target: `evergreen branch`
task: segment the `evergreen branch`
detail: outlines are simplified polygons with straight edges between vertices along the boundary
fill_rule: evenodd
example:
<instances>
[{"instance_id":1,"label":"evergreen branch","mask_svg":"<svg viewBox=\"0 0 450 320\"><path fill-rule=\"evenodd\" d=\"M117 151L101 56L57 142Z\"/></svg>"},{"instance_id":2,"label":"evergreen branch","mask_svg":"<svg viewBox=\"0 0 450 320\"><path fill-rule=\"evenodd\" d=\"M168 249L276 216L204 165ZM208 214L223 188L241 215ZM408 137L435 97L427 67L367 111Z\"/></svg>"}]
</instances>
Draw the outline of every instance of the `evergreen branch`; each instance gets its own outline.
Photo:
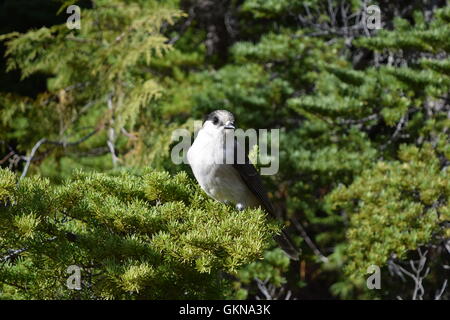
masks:
<instances>
[{"instance_id":1,"label":"evergreen branch","mask_svg":"<svg viewBox=\"0 0 450 320\"><path fill-rule=\"evenodd\" d=\"M340 122L338 123L343 125L360 124L373 120L377 120L381 118L382 117L378 114L372 114L372 115L359 119L342 119L337 122Z\"/></svg>"},{"instance_id":2,"label":"evergreen branch","mask_svg":"<svg viewBox=\"0 0 450 320\"><path fill-rule=\"evenodd\" d=\"M177 33L177 35L167 41L166 43L171 45L175 44L186 31L190 25L191 25L194 20L195 16L195 10L194 12L195 6L194 6L189 9L189 15L185 22L182 25L180 29Z\"/></svg>"},{"instance_id":3,"label":"evergreen branch","mask_svg":"<svg viewBox=\"0 0 450 320\"><path fill-rule=\"evenodd\" d=\"M10 286L15 287L25 292L27 289L26 287L13 283L6 281L5 279L1 279L0 282L1 282L5 284Z\"/></svg>"}]
</instances>

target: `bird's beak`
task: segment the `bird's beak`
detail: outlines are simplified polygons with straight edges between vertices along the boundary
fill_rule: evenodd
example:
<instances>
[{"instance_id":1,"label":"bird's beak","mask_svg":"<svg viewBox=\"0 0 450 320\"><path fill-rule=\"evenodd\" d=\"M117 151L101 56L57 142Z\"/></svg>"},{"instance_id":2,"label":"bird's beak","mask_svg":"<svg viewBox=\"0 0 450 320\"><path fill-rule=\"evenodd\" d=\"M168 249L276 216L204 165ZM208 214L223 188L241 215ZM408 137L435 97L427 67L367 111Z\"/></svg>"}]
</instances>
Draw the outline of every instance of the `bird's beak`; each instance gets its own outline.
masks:
<instances>
[{"instance_id":1,"label":"bird's beak","mask_svg":"<svg viewBox=\"0 0 450 320\"><path fill-rule=\"evenodd\" d=\"M235 129L234 123L230 121L226 123L224 127L226 129Z\"/></svg>"}]
</instances>

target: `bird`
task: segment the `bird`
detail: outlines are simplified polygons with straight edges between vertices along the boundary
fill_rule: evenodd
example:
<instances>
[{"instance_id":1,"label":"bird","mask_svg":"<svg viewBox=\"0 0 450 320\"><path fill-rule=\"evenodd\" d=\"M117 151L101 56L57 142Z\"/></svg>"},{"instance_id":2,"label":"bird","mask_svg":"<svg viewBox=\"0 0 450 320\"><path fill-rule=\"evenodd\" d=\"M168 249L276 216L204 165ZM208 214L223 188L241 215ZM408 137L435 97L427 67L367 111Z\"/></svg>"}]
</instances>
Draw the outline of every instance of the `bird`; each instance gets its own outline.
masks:
<instances>
[{"instance_id":1,"label":"bird","mask_svg":"<svg viewBox=\"0 0 450 320\"><path fill-rule=\"evenodd\" d=\"M187 159L194 175L202 190L210 197L220 202L233 205L239 210L262 207L270 216L276 218L275 211L269 199L258 172L248 157L243 146L239 144L235 136L235 116L227 110L216 110L206 115L202 126L187 153ZM290 259L299 260L299 251L283 228L280 234L273 237ZM244 155L244 161L238 161L238 156Z\"/></svg>"}]
</instances>

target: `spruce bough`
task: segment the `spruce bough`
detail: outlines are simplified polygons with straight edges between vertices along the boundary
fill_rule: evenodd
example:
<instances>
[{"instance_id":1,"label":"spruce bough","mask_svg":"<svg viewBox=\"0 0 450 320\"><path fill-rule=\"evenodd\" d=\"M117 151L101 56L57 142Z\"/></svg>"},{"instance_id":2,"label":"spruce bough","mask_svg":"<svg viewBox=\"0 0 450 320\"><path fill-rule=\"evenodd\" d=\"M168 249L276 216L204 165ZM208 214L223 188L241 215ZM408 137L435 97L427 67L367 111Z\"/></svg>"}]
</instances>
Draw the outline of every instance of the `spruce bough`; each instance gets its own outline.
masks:
<instances>
[{"instance_id":1,"label":"spruce bough","mask_svg":"<svg viewBox=\"0 0 450 320\"><path fill-rule=\"evenodd\" d=\"M2 298L49 299L178 299L221 298L229 291L229 284L224 278L223 273L235 273L239 267L260 257L265 245L278 227L266 221L266 215L259 209L240 212L229 206L207 199L184 172L171 176L165 172L145 172L141 175L122 172L114 174L88 173L79 172L60 186L51 184L48 180L39 177L25 178L18 183L18 177L8 170L0 169L0 240L2 252L0 270L0 291ZM67 268L72 265L81 267L82 290L69 290L65 284L68 277Z\"/></svg>"}]
</instances>

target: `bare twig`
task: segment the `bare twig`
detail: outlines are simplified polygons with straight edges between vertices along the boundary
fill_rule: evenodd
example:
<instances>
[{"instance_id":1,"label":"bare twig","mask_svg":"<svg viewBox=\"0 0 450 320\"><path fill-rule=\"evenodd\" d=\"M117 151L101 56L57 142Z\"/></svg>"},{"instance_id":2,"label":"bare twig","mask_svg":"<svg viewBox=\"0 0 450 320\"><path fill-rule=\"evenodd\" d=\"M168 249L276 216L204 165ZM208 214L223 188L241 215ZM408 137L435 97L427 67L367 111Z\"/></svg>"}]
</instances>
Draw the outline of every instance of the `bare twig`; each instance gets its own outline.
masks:
<instances>
[{"instance_id":1,"label":"bare twig","mask_svg":"<svg viewBox=\"0 0 450 320\"><path fill-rule=\"evenodd\" d=\"M116 134L114 128L114 107L112 101L112 94L110 94L109 96L108 94L107 102L108 108L111 113L111 117L109 127L107 133L108 140L107 141L107 145L109 149L111 154L113 167L116 167L118 160L118 158L115 149Z\"/></svg>"},{"instance_id":2,"label":"bare twig","mask_svg":"<svg viewBox=\"0 0 450 320\"><path fill-rule=\"evenodd\" d=\"M15 154L14 151L9 151L11 152L7 154L4 158L0 160L0 165L1 165L5 162L12 156Z\"/></svg>"},{"instance_id":3,"label":"bare twig","mask_svg":"<svg viewBox=\"0 0 450 320\"><path fill-rule=\"evenodd\" d=\"M292 219L293 224L300 233L303 238L307 244L311 249L319 258L323 263L327 263L329 261L327 257L323 255L319 249L308 235L306 231L300 222L296 219Z\"/></svg>"},{"instance_id":4,"label":"bare twig","mask_svg":"<svg viewBox=\"0 0 450 320\"><path fill-rule=\"evenodd\" d=\"M30 248L26 247L23 247L25 248L17 249L13 249L9 250L9 253L1 258L0 261L0 262L4 263L14 257L28 250ZM46 242L50 242L55 240L57 238L54 236L44 241Z\"/></svg>"},{"instance_id":5,"label":"bare twig","mask_svg":"<svg viewBox=\"0 0 450 320\"><path fill-rule=\"evenodd\" d=\"M414 289L412 295L412 300L422 300L425 293L425 290L423 285L423 281L428 275L430 271L430 267L426 267L428 250L423 251L418 247L417 251L419 255L419 260L415 261L410 259L409 263L411 268L411 272L398 264L395 265L401 272L411 278L414 282ZM396 263L392 261L392 263Z\"/></svg>"},{"instance_id":6,"label":"bare twig","mask_svg":"<svg viewBox=\"0 0 450 320\"><path fill-rule=\"evenodd\" d=\"M27 250L27 248L20 248L22 249L10 250L8 254L6 255L1 259L0 258L0 262L5 262L10 259L14 257Z\"/></svg>"},{"instance_id":7,"label":"bare twig","mask_svg":"<svg viewBox=\"0 0 450 320\"><path fill-rule=\"evenodd\" d=\"M292 297L292 293L289 289L285 295L285 288L283 287L277 289L277 287L269 282L269 278L263 281L258 278L255 278L256 283L258 287L258 288L266 300L280 300L281 297L284 300L288 300ZM262 300L261 297L257 296L256 297L257 300Z\"/></svg>"},{"instance_id":8,"label":"bare twig","mask_svg":"<svg viewBox=\"0 0 450 320\"><path fill-rule=\"evenodd\" d=\"M380 146L380 150L382 150L386 149L389 145L395 141L405 126L408 121L409 112L406 112L401 118L399 122L397 124L396 128L394 132L387 142Z\"/></svg>"},{"instance_id":9,"label":"bare twig","mask_svg":"<svg viewBox=\"0 0 450 320\"><path fill-rule=\"evenodd\" d=\"M268 281L269 280L262 281L259 279L257 278L255 279L257 284L258 288L263 295L265 296L266 300L273 300L273 299L266 285Z\"/></svg>"},{"instance_id":10,"label":"bare twig","mask_svg":"<svg viewBox=\"0 0 450 320\"><path fill-rule=\"evenodd\" d=\"M20 180L24 178L26 175L28 171L30 165L35 155L35 154L41 145L46 143L49 144L57 145L62 146L64 147L77 145L85 141L98 132L98 129L95 129L95 130L78 140L73 142L57 141L48 140L45 138L40 139L33 147L30 153L30 156L26 157L25 156L26 162L26 164L24 169L21 175Z\"/></svg>"},{"instance_id":11,"label":"bare twig","mask_svg":"<svg viewBox=\"0 0 450 320\"><path fill-rule=\"evenodd\" d=\"M300 14L296 16L303 27L310 28L312 32L302 36L341 36L345 38L345 42L347 46L351 46L353 38L363 35L370 37L371 35L371 30L369 30L364 22L366 18L367 1L365 0L363 4L359 10L352 14L349 14L350 6L345 1L341 1L339 8L334 6L332 1L328 0L326 12L330 18L330 21L319 21L320 12L318 11L313 15L311 14L310 7L304 3L303 6L306 14Z\"/></svg>"},{"instance_id":12,"label":"bare twig","mask_svg":"<svg viewBox=\"0 0 450 320\"><path fill-rule=\"evenodd\" d=\"M34 145L32 149L29 157L27 158L25 167L20 177L20 179L23 179L26 175L32 160L36 152L41 145L47 141L45 138L42 138Z\"/></svg>"},{"instance_id":13,"label":"bare twig","mask_svg":"<svg viewBox=\"0 0 450 320\"><path fill-rule=\"evenodd\" d=\"M447 284L448 280L446 278L442 286L440 291L436 294L435 299L436 300L440 300L442 296L445 291Z\"/></svg>"}]
</instances>

